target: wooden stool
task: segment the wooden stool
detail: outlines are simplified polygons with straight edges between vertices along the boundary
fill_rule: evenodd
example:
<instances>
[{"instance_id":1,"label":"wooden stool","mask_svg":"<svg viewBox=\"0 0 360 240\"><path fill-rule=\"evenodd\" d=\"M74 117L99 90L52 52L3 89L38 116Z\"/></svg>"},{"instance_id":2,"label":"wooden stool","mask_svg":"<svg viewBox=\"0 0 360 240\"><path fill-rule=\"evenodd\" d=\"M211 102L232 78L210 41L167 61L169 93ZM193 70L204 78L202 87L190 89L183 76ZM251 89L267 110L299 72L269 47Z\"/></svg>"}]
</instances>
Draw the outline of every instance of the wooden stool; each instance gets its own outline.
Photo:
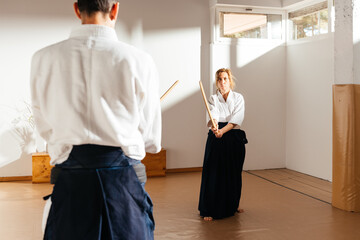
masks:
<instances>
[{"instance_id":1,"label":"wooden stool","mask_svg":"<svg viewBox=\"0 0 360 240\"><path fill-rule=\"evenodd\" d=\"M50 178L51 170L53 166L50 163L50 157L48 153L42 152L40 153L34 153L32 156L32 183L50 183ZM165 176L166 172L166 150L162 149L159 153L155 154L147 153L145 157L142 162L146 168L146 172L148 177L159 176Z\"/></svg>"},{"instance_id":2,"label":"wooden stool","mask_svg":"<svg viewBox=\"0 0 360 240\"><path fill-rule=\"evenodd\" d=\"M142 162L146 167L146 172L148 177L159 176L165 176L166 174L166 151L167 150L163 149L158 153L156 154L146 153L146 155Z\"/></svg>"},{"instance_id":3,"label":"wooden stool","mask_svg":"<svg viewBox=\"0 0 360 240\"><path fill-rule=\"evenodd\" d=\"M50 181L50 176L51 170L53 166L50 165L50 158L49 154L45 152L40 152L42 153L34 153L32 156L32 182L35 183L49 183Z\"/></svg>"}]
</instances>

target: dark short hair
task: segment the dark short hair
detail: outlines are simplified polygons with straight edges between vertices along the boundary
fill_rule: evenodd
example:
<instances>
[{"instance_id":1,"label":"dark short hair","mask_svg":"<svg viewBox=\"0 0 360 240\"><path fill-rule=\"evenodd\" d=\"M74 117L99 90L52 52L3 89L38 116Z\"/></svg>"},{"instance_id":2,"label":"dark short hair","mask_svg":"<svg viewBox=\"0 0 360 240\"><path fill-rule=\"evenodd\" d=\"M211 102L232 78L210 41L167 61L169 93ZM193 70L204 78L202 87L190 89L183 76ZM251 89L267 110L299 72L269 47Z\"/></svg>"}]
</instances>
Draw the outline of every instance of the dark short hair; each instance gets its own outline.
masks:
<instances>
[{"instance_id":1,"label":"dark short hair","mask_svg":"<svg viewBox=\"0 0 360 240\"><path fill-rule=\"evenodd\" d=\"M119 1L115 0L77 0L78 6L80 12L85 12L89 15L94 14L92 13L98 12L109 13L113 4Z\"/></svg>"}]
</instances>

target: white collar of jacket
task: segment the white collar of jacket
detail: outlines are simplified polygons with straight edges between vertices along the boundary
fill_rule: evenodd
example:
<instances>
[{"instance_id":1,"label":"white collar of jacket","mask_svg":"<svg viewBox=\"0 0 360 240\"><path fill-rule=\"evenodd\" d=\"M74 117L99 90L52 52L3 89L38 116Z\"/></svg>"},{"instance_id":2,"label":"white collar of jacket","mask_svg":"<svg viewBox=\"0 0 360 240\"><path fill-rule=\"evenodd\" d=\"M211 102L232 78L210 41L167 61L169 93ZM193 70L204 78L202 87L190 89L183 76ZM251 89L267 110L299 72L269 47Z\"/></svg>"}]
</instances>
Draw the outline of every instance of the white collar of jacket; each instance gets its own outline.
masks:
<instances>
[{"instance_id":1,"label":"white collar of jacket","mask_svg":"<svg viewBox=\"0 0 360 240\"><path fill-rule=\"evenodd\" d=\"M220 101L223 102L228 102L228 100L232 99L233 93L232 89L231 91L230 89L229 94L227 98L227 101L225 101L222 95L218 89L217 91L217 95Z\"/></svg>"},{"instance_id":2,"label":"white collar of jacket","mask_svg":"<svg viewBox=\"0 0 360 240\"><path fill-rule=\"evenodd\" d=\"M71 31L70 38L85 38L94 37L98 38L98 37L110 39L114 40L118 40L115 30L112 28L107 26L94 24L84 24L80 26L75 28Z\"/></svg>"}]
</instances>

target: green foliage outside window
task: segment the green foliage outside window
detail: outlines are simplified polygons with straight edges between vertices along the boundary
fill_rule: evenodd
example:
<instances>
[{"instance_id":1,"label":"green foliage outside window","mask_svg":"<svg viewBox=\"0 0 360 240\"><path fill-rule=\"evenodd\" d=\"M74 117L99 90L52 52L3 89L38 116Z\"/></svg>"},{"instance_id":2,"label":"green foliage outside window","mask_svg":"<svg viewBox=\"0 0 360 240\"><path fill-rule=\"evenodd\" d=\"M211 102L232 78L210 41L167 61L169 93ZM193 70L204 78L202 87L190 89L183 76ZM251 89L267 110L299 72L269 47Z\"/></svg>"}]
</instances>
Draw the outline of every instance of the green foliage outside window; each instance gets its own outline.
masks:
<instances>
[{"instance_id":1,"label":"green foliage outside window","mask_svg":"<svg viewBox=\"0 0 360 240\"><path fill-rule=\"evenodd\" d=\"M306 15L290 19L292 23L292 39L299 39L313 36L323 34L328 32L328 10L326 9L322 9L324 10L319 11Z\"/></svg>"}]
</instances>

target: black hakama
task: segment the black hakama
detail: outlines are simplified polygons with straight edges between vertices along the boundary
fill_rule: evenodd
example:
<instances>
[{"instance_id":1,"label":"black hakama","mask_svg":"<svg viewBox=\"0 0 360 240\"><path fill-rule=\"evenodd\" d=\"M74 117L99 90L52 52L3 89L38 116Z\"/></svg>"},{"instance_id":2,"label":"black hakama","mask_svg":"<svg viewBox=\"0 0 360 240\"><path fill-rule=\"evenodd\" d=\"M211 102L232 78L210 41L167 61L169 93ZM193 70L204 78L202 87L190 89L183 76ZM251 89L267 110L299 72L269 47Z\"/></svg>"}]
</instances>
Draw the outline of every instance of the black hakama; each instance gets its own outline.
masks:
<instances>
[{"instance_id":1,"label":"black hakama","mask_svg":"<svg viewBox=\"0 0 360 240\"><path fill-rule=\"evenodd\" d=\"M216 137L211 130L209 131L205 150L199 204L198 208L202 217L211 217L215 219L220 219L234 215L238 208L241 195L242 183L242 173L245 155L245 145L247 142L245 132L239 129L232 129L226 133L220 138L216 138ZM219 123L219 128L223 127L228 123Z\"/></svg>"}]
</instances>

